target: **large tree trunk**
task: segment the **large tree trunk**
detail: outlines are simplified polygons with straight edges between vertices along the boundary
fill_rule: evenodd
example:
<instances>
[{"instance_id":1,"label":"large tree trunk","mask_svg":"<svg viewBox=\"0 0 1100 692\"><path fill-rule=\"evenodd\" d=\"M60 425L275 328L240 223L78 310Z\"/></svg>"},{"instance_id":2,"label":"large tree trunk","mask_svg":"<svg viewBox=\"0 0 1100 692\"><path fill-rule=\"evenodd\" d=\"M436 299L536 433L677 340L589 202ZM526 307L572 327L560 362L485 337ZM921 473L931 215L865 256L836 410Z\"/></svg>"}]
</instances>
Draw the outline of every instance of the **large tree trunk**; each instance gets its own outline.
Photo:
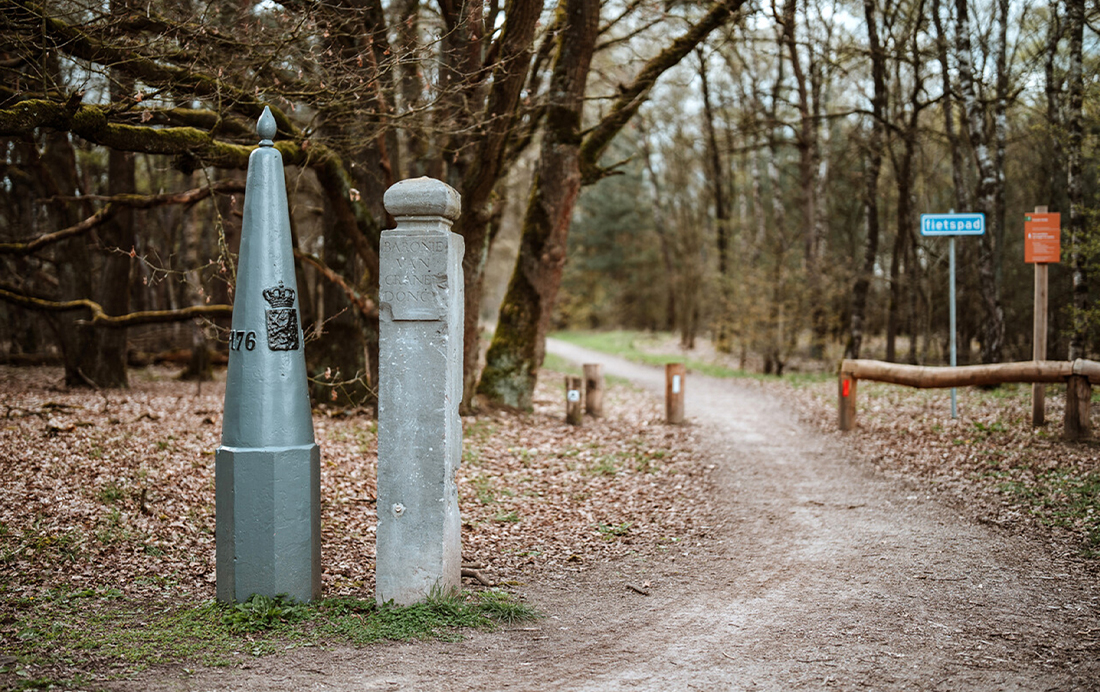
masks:
<instances>
[{"instance_id":1,"label":"large tree trunk","mask_svg":"<svg viewBox=\"0 0 1100 692\"><path fill-rule=\"evenodd\" d=\"M951 67L948 57L948 38L944 29L939 0L932 0L932 15L936 31L937 58L942 79L944 130L950 155L955 211L964 212L973 210L972 197L967 174L965 140L958 131L955 117L956 93L951 77ZM978 290L975 286L973 266L975 254L972 242L958 243L958 265L957 269L958 285L957 302L960 306L958 326L959 345L958 360L961 365L972 362L970 346L979 329L975 322L977 311L969 308L977 299Z\"/></svg>"},{"instance_id":2,"label":"large tree trunk","mask_svg":"<svg viewBox=\"0 0 1100 692\"><path fill-rule=\"evenodd\" d=\"M47 132L44 137L42 156L34 161L43 198L56 196L73 197L78 191L75 155L70 140L65 133ZM57 261L60 300L71 300L93 295L92 267L89 242L84 237L75 237L57 244L53 251ZM72 387L99 386L83 372L83 356L88 347L87 339L90 329L79 322L88 316L81 311L60 314L51 320L61 345L66 385ZM75 204L58 203L48 210L47 216L53 228L65 228L76 222Z\"/></svg>"},{"instance_id":3,"label":"large tree trunk","mask_svg":"<svg viewBox=\"0 0 1100 692\"><path fill-rule=\"evenodd\" d=\"M361 111L351 104L338 104L323 112L320 130L327 141L341 141L353 127L368 135L347 150L348 176L345 185L329 191L325 214L323 254L324 265L349 280L354 287L372 292L377 289L378 273L375 237L371 238L369 251L358 247L360 234L349 231L361 223L354 215L348 216L348 202L362 204L371 220L386 218L381 199L398 170L396 134L374 117L364 122L355 122ZM377 393L378 322L355 309L344 291L328 282L318 282L320 314L315 325L318 337L306 346L311 395L316 402L352 406L374 403ZM376 115L394 111L396 75L379 67L391 51L379 0L369 0L342 15L327 34L329 49L347 62L359 61L362 77L385 85L370 93L365 110Z\"/></svg>"},{"instance_id":4,"label":"large tree trunk","mask_svg":"<svg viewBox=\"0 0 1100 692\"><path fill-rule=\"evenodd\" d=\"M97 276L96 299L109 315L126 315L130 310L132 260L128 253L134 246L134 210L122 208L102 229L100 235L104 256L102 269ZM99 387L118 388L127 386L127 329L88 328L92 331L88 336L86 349L81 357L83 373ZM135 193L135 162L133 153L111 150L108 154L108 195Z\"/></svg>"},{"instance_id":5,"label":"large tree trunk","mask_svg":"<svg viewBox=\"0 0 1100 692\"><path fill-rule=\"evenodd\" d=\"M963 130L971 144L978 170L979 180L975 197L979 210L986 215L986 233L980 238L979 264L980 287L984 309L981 358L986 363L1001 362L1005 331L1004 315L996 262L998 253L997 240L1001 235L997 202L999 191L1003 186L1003 170L997 169L996 152L990 152L990 145L998 138L985 124L985 112L978 97L974 79L967 0L956 0L959 85L965 108L965 116L962 120ZM998 21L1001 27L996 33L999 46L994 51L999 53L1004 48L1000 43L1004 39L1003 24L1007 22L1005 3L999 3L1002 7Z\"/></svg>"},{"instance_id":6,"label":"large tree trunk","mask_svg":"<svg viewBox=\"0 0 1100 692\"><path fill-rule=\"evenodd\" d=\"M1071 326L1069 349L1069 359L1085 358L1087 350L1087 322L1085 312L1089 308L1088 293L1088 280L1085 254L1082 247L1085 232L1081 156L1083 133L1082 113L1084 88L1083 67L1083 35L1085 7L1084 0L1067 0L1067 14L1070 52L1069 93L1067 116L1068 145L1067 169L1068 194L1070 207L1069 222L1070 258L1073 292L1073 315Z\"/></svg>"},{"instance_id":7,"label":"large tree trunk","mask_svg":"<svg viewBox=\"0 0 1100 692\"><path fill-rule=\"evenodd\" d=\"M1059 48L1064 28L1059 11L1063 0L1050 0L1048 4L1049 18L1048 22L1044 60L1044 88L1046 100L1046 109L1047 131L1046 144L1049 148L1049 155L1042 158L1042 168L1039 177L1045 192L1043 199L1050 208L1060 210L1068 208L1065 157L1062 138L1063 126L1061 97L1063 86L1063 79L1059 77L1056 68ZM1073 68L1071 61L1071 73Z\"/></svg>"},{"instance_id":8,"label":"large tree trunk","mask_svg":"<svg viewBox=\"0 0 1100 692\"><path fill-rule=\"evenodd\" d=\"M504 300L478 391L495 403L529 408L545 349L545 339L564 266L568 225L581 183L595 183L603 174L599 167L600 157L615 136L631 120L660 75L683 59L712 31L726 22L745 0L718 0L701 20L645 64L632 83L623 87L604 117L582 137L580 128L586 79L598 31L599 8L597 0L568 0L561 6L566 18L554 64L542 146L524 219L519 257Z\"/></svg>"},{"instance_id":9,"label":"large tree trunk","mask_svg":"<svg viewBox=\"0 0 1100 692\"><path fill-rule=\"evenodd\" d=\"M901 152L893 156L898 201L895 243L891 264L890 300L887 330L886 361L894 362L897 358L896 341L902 322L902 308L906 308L905 320L910 338L909 360L916 360L916 317L915 300L919 267L915 253L915 220L912 215L915 204L913 189L913 161L917 151L920 114L926 104L921 101L923 90L923 72L920 61L920 49L918 41L924 17L924 4L922 0L917 3L914 23L909 29L905 42L911 51L911 63L912 77L907 104L900 104L901 126L894 129L901 141ZM896 82L900 87L902 80L901 70L904 60L899 55Z\"/></svg>"},{"instance_id":10,"label":"large tree trunk","mask_svg":"<svg viewBox=\"0 0 1100 692\"><path fill-rule=\"evenodd\" d=\"M500 40L500 50L484 112L480 114L478 128L483 132L476 146L467 147L460 158L462 177L456 184L462 196L462 213L453 230L464 237L465 251L463 260L464 282L464 380L462 408L467 411L473 408L479 369L480 343L480 306L483 293L485 269L493 236L493 220L500 215L499 203L494 205L493 192L510 165L507 146L515 124L513 117L528 73L536 26L543 7L543 0L519 0L510 4Z\"/></svg>"},{"instance_id":11,"label":"large tree trunk","mask_svg":"<svg viewBox=\"0 0 1100 692\"><path fill-rule=\"evenodd\" d=\"M667 299L664 326L664 331L673 331L680 322L679 313L681 287L674 257L675 253L668 220L670 216L665 209L665 196L662 191L662 185L653 164L654 159L645 125L639 126L643 160L650 183L653 188L653 207L654 229L659 241L662 262L665 272L667 288Z\"/></svg>"},{"instance_id":12,"label":"large tree trunk","mask_svg":"<svg viewBox=\"0 0 1100 692\"><path fill-rule=\"evenodd\" d=\"M883 116L887 97L885 77L885 55L878 36L876 11L874 0L864 0L863 4L869 40L869 48L872 65L873 91L872 102L872 126L867 148L863 191L867 233L862 266L858 271L852 294L849 334L849 339L845 352L845 358L859 358L862 346L867 299L870 288L870 282L878 252L879 237L878 184L882 161L884 138Z\"/></svg>"},{"instance_id":13,"label":"large tree trunk","mask_svg":"<svg viewBox=\"0 0 1100 692\"><path fill-rule=\"evenodd\" d=\"M580 130L585 87L598 32L599 3L594 0L565 0L563 7L566 17L554 66L541 149L523 222L520 249L515 269L501 307L497 328L487 356L487 362L478 390L496 403L524 409L530 409L538 370L545 356L545 339L565 264L567 235L573 208L581 187L580 156Z\"/></svg>"},{"instance_id":14,"label":"large tree trunk","mask_svg":"<svg viewBox=\"0 0 1100 692\"><path fill-rule=\"evenodd\" d=\"M110 315L126 315L130 309L132 260L128 253L135 246L134 229L134 209L123 207L99 231L101 264L93 280L93 298ZM81 325L77 327L78 339L82 344L77 357L78 377L66 380L71 385L90 385L106 388L127 388L127 329L110 329ZM111 149L108 153L107 195L127 194L136 192L134 153ZM119 102L131 96L134 90L134 81L114 73L109 91L112 102Z\"/></svg>"},{"instance_id":15,"label":"large tree trunk","mask_svg":"<svg viewBox=\"0 0 1100 692\"><path fill-rule=\"evenodd\" d=\"M718 143L706 61L703 51L698 49L698 56L704 111L704 130L707 142L706 162L710 180L713 199L716 229L716 247L718 259L719 314L715 331L715 346L720 352L729 353L732 349L729 313L732 309L732 299L729 252L731 219L730 206L727 196L727 176Z\"/></svg>"},{"instance_id":16,"label":"large tree trunk","mask_svg":"<svg viewBox=\"0 0 1100 692\"><path fill-rule=\"evenodd\" d=\"M820 358L824 352L825 324L824 296L819 258L821 223L818 218L819 208L817 197L819 190L817 176L820 159L819 127L812 98L818 87L815 73L818 69L810 51L810 77L803 67L797 39L797 0L786 0L783 12L783 40L787 49L798 94L799 125L795 144L799 153L799 183L802 211L803 267L806 275L807 295L812 337L811 353L813 357Z\"/></svg>"}]
</instances>

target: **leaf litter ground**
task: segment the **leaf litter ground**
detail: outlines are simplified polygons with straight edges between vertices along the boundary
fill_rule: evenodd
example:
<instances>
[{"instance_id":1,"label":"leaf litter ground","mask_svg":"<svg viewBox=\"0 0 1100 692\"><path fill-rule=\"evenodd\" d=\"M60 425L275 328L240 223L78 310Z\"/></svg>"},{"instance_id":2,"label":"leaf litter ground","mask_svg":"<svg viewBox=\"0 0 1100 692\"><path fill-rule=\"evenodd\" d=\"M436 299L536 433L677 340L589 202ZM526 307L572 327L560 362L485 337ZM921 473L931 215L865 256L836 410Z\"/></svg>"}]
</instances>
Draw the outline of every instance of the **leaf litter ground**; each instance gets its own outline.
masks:
<instances>
[{"instance_id":1,"label":"leaf litter ground","mask_svg":"<svg viewBox=\"0 0 1100 692\"><path fill-rule=\"evenodd\" d=\"M0 367L4 418L0 446L0 643L8 652L24 651L33 636L58 637L29 627L36 601L69 604L75 597L126 616L138 629L146 624L139 613L153 614L172 604L209 601L215 594L213 453L219 443L224 384L180 384L169 371L153 368L132 373L130 390L94 392L61 388L59 369ZM691 428L665 426L654 398L627 386L612 386L606 394L604 419L587 419L583 428L564 424L560 374L546 372L540 381L533 413L497 412L464 419L465 441L459 481L463 526L463 560L503 587L537 577L541 571L578 571L613 558L673 545L702 529L710 468L694 454ZM321 409L315 414L315 432L322 449L322 557L324 596L373 598L377 440L375 423L366 413ZM139 661L112 661L101 653L70 660L69 674L83 666L122 673L142 667ZM57 624L59 628L80 628L75 621Z\"/></svg>"},{"instance_id":2,"label":"leaf litter ground","mask_svg":"<svg viewBox=\"0 0 1100 692\"><path fill-rule=\"evenodd\" d=\"M7 651L17 651L29 602L59 593L122 602L138 626L167 602L210 600L213 595L213 455L220 433L221 387L175 383L166 370L135 372L130 392L73 392L48 384L61 379L58 370L0 368L5 400L0 452L6 472L0 483L0 639ZM544 373L532 415L500 412L465 419L466 441L460 480L465 560L504 586L604 564L635 552L645 554L706 533L711 469L691 427L665 427L652 396L618 385L608 390L608 417L575 429L562 423L563 395L557 373ZM756 385L789 401L801 415L886 474L928 489L977 520L1044 539L1054 553L1095 573L1098 456L1096 443L1070 444L1060 441L1061 399L1057 387L1048 393L1048 427L1031 429L1029 387L960 391L960 419L953 422L945 412L948 393L860 383L860 429L844 436L835 431L835 384L762 380ZM371 597L373 565L375 427L365 415L323 410L314 418L322 453L325 595ZM70 660L70 671L84 666L118 675L140 667L102 657ZM270 643L258 642L252 655L274 652Z\"/></svg>"},{"instance_id":3,"label":"leaf litter ground","mask_svg":"<svg viewBox=\"0 0 1100 692\"><path fill-rule=\"evenodd\" d=\"M1061 439L1065 407L1065 385L1047 385L1045 426L1031 426L1032 385L1010 384L991 389L974 387L957 389L957 420L950 417L950 389L919 389L866 381L858 383L857 429L846 434L837 431L837 384L820 361L792 359L789 377L756 376L737 371L737 356L717 352L709 340L700 338L694 351L683 351L674 337L644 336L630 340L641 351L661 357L675 356L738 377L739 384L758 387L787 401L800 417L884 473L925 488L975 520L1035 537L1046 543L1056 556L1073 560L1092 572L1100 573L1100 399L1094 393L1091 440L1070 443Z\"/></svg>"}]
</instances>

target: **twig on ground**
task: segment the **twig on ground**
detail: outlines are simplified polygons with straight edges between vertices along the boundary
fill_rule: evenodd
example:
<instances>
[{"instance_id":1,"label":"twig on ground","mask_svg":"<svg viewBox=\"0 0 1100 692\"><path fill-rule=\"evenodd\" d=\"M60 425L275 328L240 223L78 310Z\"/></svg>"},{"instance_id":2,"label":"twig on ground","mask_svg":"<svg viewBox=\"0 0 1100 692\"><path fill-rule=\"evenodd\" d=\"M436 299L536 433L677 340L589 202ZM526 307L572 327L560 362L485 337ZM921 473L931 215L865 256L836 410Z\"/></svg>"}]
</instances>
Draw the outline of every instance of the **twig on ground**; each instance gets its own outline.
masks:
<instances>
[{"instance_id":1,"label":"twig on ground","mask_svg":"<svg viewBox=\"0 0 1100 692\"><path fill-rule=\"evenodd\" d=\"M463 567L461 570L461 577L465 577L474 579L485 586L492 587L496 585L484 576L479 570Z\"/></svg>"}]
</instances>

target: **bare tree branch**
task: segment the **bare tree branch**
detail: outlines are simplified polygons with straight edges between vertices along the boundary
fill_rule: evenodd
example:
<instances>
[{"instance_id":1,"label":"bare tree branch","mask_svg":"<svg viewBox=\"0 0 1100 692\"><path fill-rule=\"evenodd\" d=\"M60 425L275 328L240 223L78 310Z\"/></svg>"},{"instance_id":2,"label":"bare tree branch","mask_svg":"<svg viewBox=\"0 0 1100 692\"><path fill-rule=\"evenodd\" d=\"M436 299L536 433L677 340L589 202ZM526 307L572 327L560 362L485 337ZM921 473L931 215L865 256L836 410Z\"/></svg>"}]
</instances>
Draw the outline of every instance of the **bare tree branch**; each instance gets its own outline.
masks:
<instances>
[{"instance_id":1,"label":"bare tree branch","mask_svg":"<svg viewBox=\"0 0 1100 692\"><path fill-rule=\"evenodd\" d=\"M377 305L369 298L363 295L353 287L339 274L325 264L323 260L315 255L295 249L293 254L298 258L314 267L325 279L339 287L345 294L349 300L365 318L376 318L378 314Z\"/></svg>"},{"instance_id":2,"label":"bare tree branch","mask_svg":"<svg viewBox=\"0 0 1100 692\"><path fill-rule=\"evenodd\" d=\"M113 217L119 207L108 204L91 216L76 224L64 229L38 237L31 241L23 243L0 243L0 254L5 254L22 256L31 254L48 245L83 234L101 225Z\"/></svg>"},{"instance_id":3,"label":"bare tree branch","mask_svg":"<svg viewBox=\"0 0 1100 692\"><path fill-rule=\"evenodd\" d=\"M92 316L91 324L111 328L123 328L146 324L187 321L198 317L231 317L233 306L221 304L193 306L175 310L137 312L118 316L107 315L99 303L88 299L81 299L69 301L55 301L26 295L0 286L0 299L33 310L59 312L85 309L90 311Z\"/></svg>"},{"instance_id":4,"label":"bare tree branch","mask_svg":"<svg viewBox=\"0 0 1100 692\"><path fill-rule=\"evenodd\" d=\"M582 178L585 184L594 183L603 176L598 166L599 158L615 136L625 126L646 100L650 91L660 76L690 52L715 29L727 21L732 14L740 9L746 0L717 0L701 20L650 60L645 65L631 84L625 86L607 114L597 125L585 134L580 151Z\"/></svg>"}]
</instances>

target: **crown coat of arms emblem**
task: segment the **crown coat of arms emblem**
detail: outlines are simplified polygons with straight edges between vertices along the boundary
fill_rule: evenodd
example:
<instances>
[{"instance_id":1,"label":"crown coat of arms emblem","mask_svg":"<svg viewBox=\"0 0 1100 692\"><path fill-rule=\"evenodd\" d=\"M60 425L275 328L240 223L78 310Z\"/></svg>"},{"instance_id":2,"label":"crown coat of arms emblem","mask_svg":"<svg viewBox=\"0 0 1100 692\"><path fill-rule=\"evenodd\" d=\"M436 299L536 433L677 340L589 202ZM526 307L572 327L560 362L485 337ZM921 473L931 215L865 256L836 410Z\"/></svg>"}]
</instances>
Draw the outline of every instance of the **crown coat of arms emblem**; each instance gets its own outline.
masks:
<instances>
[{"instance_id":1,"label":"crown coat of arms emblem","mask_svg":"<svg viewBox=\"0 0 1100 692\"><path fill-rule=\"evenodd\" d=\"M262 295L271 307L265 311L267 336L269 349L275 351L293 351L299 349L299 329L297 313L294 307L295 290L286 287L281 280L277 287L270 287L262 291Z\"/></svg>"}]
</instances>

